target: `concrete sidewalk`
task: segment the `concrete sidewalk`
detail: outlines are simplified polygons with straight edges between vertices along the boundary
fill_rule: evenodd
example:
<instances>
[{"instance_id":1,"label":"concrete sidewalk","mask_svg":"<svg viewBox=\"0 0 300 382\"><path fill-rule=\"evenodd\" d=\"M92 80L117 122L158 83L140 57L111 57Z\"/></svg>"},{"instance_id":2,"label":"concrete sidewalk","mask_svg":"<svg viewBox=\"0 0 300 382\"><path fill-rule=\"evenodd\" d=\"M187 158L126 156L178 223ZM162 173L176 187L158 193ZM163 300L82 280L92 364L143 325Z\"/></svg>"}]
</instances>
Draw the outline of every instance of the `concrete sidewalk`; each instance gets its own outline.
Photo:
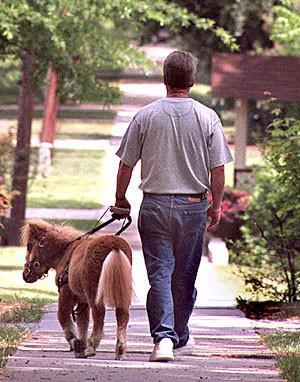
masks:
<instances>
[{"instance_id":1,"label":"concrete sidewalk","mask_svg":"<svg viewBox=\"0 0 300 382\"><path fill-rule=\"evenodd\" d=\"M68 345L64 339L56 318L56 303L49 306L45 315L32 336L20 346L14 356L10 357L8 362L0 377L1 381L26 382L40 382L44 381L55 382L109 381L114 382L173 382L196 381L225 382L237 381L250 382L277 382L282 381L275 366L275 360L270 352L261 343L258 336L251 327L251 321L245 318L241 312L233 308L224 309L204 308L195 310L191 318L191 325L196 342L196 346L192 356L182 356L169 363L149 363L148 359L153 346L149 334L148 324L145 309L135 307L131 308L131 316L128 328L128 347L125 361L114 361L115 332L116 328L113 310L107 310L105 325L105 334L96 356L88 359L75 359L73 353L68 351Z\"/></svg>"}]
</instances>

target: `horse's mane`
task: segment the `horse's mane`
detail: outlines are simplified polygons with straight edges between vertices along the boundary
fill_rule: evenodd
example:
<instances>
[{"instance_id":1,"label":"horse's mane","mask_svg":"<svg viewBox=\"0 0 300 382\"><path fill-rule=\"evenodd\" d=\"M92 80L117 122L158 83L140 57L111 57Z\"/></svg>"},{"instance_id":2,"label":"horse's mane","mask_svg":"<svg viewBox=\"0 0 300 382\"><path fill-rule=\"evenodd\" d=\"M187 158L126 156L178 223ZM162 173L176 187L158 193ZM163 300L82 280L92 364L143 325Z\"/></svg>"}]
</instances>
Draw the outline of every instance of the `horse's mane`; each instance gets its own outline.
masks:
<instances>
[{"instance_id":1,"label":"horse's mane","mask_svg":"<svg viewBox=\"0 0 300 382\"><path fill-rule=\"evenodd\" d=\"M82 234L82 232L74 228L69 226L57 225L56 224L47 222L41 219L29 219L23 227L21 233L21 242L24 246L31 237L40 238L48 234L50 234L53 239L59 241L67 242L73 240Z\"/></svg>"}]
</instances>

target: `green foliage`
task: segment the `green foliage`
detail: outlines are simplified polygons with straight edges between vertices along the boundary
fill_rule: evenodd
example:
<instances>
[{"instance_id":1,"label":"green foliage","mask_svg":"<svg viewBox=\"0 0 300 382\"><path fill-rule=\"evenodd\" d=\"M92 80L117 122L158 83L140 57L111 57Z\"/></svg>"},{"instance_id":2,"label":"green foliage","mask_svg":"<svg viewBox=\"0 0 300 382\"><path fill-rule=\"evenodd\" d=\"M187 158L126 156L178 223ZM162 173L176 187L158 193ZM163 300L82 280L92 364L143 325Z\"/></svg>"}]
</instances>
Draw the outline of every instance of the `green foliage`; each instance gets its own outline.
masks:
<instances>
[{"instance_id":1,"label":"green foliage","mask_svg":"<svg viewBox=\"0 0 300 382\"><path fill-rule=\"evenodd\" d=\"M9 355L26 334L26 330L24 328L18 327L5 326L1 326L0 329L0 367L4 367L6 360Z\"/></svg>"},{"instance_id":2,"label":"green foliage","mask_svg":"<svg viewBox=\"0 0 300 382\"><path fill-rule=\"evenodd\" d=\"M16 306L6 311L0 315L0 321L3 323L30 323L39 321L41 319L43 312L43 308L45 304L45 300L37 299L30 301L25 301L27 300L22 301Z\"/></svg>"},{"instance_id":3,"label":"green foliage","mask_svg":"<svg viewBox=\"0 0 300 382\"><path fill-rule=\"evenodd\" d=\"M245 218L245 224L243 228L243 239L234 250L239 253L240 262L245 264L259 266L264 272L264 276L274 281L279 280L284 280L285 286L280 296L283 300L295 301L300 294L300 242L299 238L300 216L300 196L299 192L300 176L300 121L292 118L282 119L276 116L269 128L269 134L261 146L265 157L266 167L259 171L257 178L257 184L254 190ZM263 285L262 279L255 270L256 275L253 279L253 284L258 283L254 279L260 280L262 289ZM279 111L275 109L274 114L278 115Z\"/></svg>"},{"instance_id":4,"label":"green foliage","mask_svg":"<svg viewBox=\"0 0 300 382\"><path fill-rule=\"evenodd\" d=\"M272 39L280 44L279 52L282 54L291 55L300 55L300 4L299 0L281 0L279 5L274 6L273 11L275 18L272 28Z\"/></svg>"},{"instance_id":5,"label":"green foliage","mask_svg":"<svg viewBox=\"0 0 300 382\"><path fill-rule=\"evenodd\" d=\"M264 267L241 267L239 271L239 275L243 278L245 287L245 291L248 297L251 301L281 301L288 296L288 291L286 282L284 274L278 272L277 266L272 266L272 264L267 264L268 269L267 273Z\"/></svg>"},{"instance_id":6,"label":"green foliage","mask_svg":"<svg viewBox=\"0 0 300 382\"><path fill-rule=\"evenodd\" d=\"M264 335L263 338L264 342L268 345L275 354L278 354L278 365L282 371L282 375L289 382L298 382L300 379L300 339L299 332L281 332Z\"/></svg>"},{"instance_id":7,"label":"green foliage","mask_svg":"<svg viewBox=\"0 0 300 382\"><path fill-rule=\"evenodd\" d=\"M115 1L89 0L83 2L76 0L50 0L46 2L38 0L28 1L20 1L8 0L0 3L0 57L10 56L20 58L24 50L30 52L36 57L35 80L40 84L44 79L49 64L51 63L59 76L59 90L62 97L66 96L79 100L89 100L99 96L104 103L112 103L120 97L119 90L97 77L98 71L119 71L128 66L135 66L145 63L145 57L130 45L130 41L136 38L147 21L152 20L162 25L170 25L173 31L190 25L203 30L215 28L218 36L226 45L235 46L234 38L225 30L220 27L214 28L214 21L199 17L174 3L163 0L152 1L122 0Z\"/></svg>"},{"instance_id":8,"label":"green foliage","mask_svg":"<svg viewBox=\"0 0 300 382\"><path fill-rule=\"evenodd\" d=\"M185 8L190 12L196 14L198 18L208 19L212 21L211 27L204 29L197 29L196 23L190 23L184 26L184 30L174 34L170 28L166 27L162 30L158 25L146 24L144 32L144 40L151 40L155 34L158 40L165 38L166 34L169 38L176 38L177 42L186 49L191 51L199 57L201 67L210 67L210 59L212 54L217 51L236 51L247 52L252 51L259 53L264 50L273 47L273 43L270 39L271 15L272 6L275 4L275 0L252 0L234 1L222 0L218 1L210 0L199 0L195 1L185 0L170 0L171 3L175 3Z\"/></svg>"}]
</instances>

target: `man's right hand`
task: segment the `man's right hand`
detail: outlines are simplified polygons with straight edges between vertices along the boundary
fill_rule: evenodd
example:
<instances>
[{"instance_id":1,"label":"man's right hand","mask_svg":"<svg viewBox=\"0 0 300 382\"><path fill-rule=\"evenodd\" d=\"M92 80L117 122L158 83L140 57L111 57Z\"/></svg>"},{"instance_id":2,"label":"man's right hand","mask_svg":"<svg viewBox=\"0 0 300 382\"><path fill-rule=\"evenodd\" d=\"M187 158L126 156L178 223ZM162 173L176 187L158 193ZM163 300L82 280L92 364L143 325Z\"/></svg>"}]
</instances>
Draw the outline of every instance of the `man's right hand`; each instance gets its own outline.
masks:
<instances>
[{"instance_id":1,"label":"man's right hand","mask_svg":"<svg viewBox=\"0 0 300 382\"><path fill-rule=\"evenodd\" d=\"M126 197L122 199L120 199L116 198L115 205L116 207L120 208L124 208L129 210L129 212L130 214L131 206ZM125 218L127 215L124 216L124 217Z\"/></svg>"}]
</instances>

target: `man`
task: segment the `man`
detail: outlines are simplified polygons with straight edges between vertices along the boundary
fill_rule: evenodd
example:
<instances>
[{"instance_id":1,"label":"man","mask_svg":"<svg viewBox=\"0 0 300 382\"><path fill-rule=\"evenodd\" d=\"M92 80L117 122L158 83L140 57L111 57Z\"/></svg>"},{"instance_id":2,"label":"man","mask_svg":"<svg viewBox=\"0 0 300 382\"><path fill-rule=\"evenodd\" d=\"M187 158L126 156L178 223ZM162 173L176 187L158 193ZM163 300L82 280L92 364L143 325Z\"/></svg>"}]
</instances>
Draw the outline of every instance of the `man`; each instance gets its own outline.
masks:
<instances>
[{"instance_id":1,"label":"man","mask_svg":"<svg viewBox=\"0 0 300 382\"><path fill-rule=\"evenodd\" d=\"M224 184L224 165L232 160L219 118L213 110L188 97L188 93L195 80L197 61L189 52L175 51L166 58L164 65L164 82L168 96L144 107L136 114L124 136L117 154L121 158L117 177L116 206L130 209L130 204L126 198L126 191L130 181L133 167L141 158L141 187L145 195L140 210L138 225L150 287L147 297L147 310L151 334L155 345L149 361L169 361L174 359L174 352L183 353L193 350L194 342L189 330L188 322L194 306L197 291L194 286L201 258L207 214L210 220L208 229L214 228L219 223ZM212 194L212 203L207 210L206 196L209 189Z\"/></svg>"}]
</instances>

